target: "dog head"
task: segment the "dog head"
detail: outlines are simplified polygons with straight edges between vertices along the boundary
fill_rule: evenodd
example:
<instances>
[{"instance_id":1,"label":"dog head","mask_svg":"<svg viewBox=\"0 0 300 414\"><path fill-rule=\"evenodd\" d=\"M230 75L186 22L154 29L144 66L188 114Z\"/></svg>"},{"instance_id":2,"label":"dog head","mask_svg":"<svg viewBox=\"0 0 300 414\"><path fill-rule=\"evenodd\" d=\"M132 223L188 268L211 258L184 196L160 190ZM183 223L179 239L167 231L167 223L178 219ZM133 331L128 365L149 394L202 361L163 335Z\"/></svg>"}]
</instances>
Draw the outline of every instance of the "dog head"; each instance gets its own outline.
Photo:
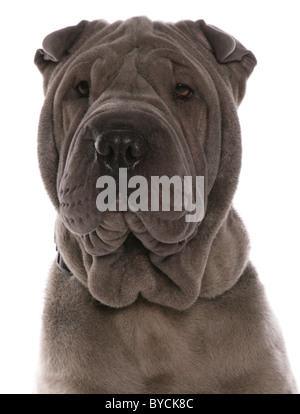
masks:
<instances>
[{"instance_id":1,"label":"dog head","mask_svg":"<svg viewBox=\"0 0 300 414\"><path fill-rule=\"evenodd\" d=\"M110 255L123 247L130 234L134 235L151 254L166 257L181 252L187 243L195 237L205 220L215 221L215 233L229 208L237 183L240 167L241 150L239 125L236 112L245 92L245 84L256 63L255 57L231 36L203 21L183 21L176 24L155 22L142 17L109 24L103 21L81 22L77 25L53 32L44 39L43 48L37 51L35 61L44 77L45 100L40 119L38 152L41 171L46 188L63 224L69 232L75 236L84 252L95 257ZM126 169L129 177L142 176L149 182L153 176L204 177L204 218L200 223L186 220L187 211L161 211L129 211L101 212L95 203L100 190L96 186L98 178L107 175L117 179L119 168Z\"/></svg>"}]
</instances>

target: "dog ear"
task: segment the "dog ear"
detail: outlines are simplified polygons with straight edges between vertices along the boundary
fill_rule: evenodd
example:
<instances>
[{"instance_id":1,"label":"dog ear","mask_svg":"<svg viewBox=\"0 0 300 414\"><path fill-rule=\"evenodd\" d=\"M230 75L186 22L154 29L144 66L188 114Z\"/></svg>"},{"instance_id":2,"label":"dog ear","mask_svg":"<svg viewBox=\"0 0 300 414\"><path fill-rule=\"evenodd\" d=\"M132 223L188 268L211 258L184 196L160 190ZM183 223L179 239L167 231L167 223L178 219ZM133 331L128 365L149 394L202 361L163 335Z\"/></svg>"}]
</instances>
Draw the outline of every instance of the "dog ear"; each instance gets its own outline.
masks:
<instances>
[{"instance_id":1,"label":"dog ear","mask_svg":"<svg viewBox=\"0 0 300 414\"><path fill-rule=\"evenodd\" d=\"M244 68L248 73L249 76L254 68L257 62L255 57L252 52L248 50L239 42L232 36L216 27L211 25L207 25L204 20L200 20L199 24L202 31L205 35L210 44L215 55L218 61L221 63L240 62ZM249 59L244 59L246 57Z\"/></svg>"},{"instance_id":2,"label":"dog ear","mask_svg":"<svg viewBox=\"0 0 300 414\"><path fill-rule=\"evenodd\" d=\"M198 23L202 32L205 36L215 57L220 64L224 64L228 71L230 80L236 100L240 104L245 92L246 81L252 72L257 62L256 58L252 52L248 50L238 41L234 37L214 26L207 25L204 20L199 20Z\"/></svg>"},{"instance_id":3,"label":"dog ear","mask_svg":"<svg viewBox=\"0 0 300 414\"><path fill-rule=\"evenodd\" d=\"M88 21L83 20L78 24L74 26L70 26L56 31L46 36L44 40L42 45L43 49L37 49L35 56L34 61L37 66L42 74L45 75L45 72L48 68L53 69L56 65L59 62L70 53L71 48L77 40L82 34L88 23Z\"/></svg>"}]
</instances>

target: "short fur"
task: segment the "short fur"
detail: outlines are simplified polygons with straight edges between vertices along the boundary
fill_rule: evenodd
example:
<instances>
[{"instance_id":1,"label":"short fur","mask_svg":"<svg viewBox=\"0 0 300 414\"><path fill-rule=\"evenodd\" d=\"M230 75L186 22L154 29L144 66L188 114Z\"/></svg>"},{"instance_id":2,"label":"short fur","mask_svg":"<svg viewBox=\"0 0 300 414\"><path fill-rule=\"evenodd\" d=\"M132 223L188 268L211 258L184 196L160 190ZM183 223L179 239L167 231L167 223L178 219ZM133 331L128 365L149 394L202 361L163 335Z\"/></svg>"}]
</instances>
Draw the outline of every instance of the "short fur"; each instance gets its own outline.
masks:
<instances>
[{"instance_id":1,"label":"short fur","mask_svg":"<svg viewBox=\"0 0 300 414\"><path fill-rule=\"evenodd\" d=\"M280 331L265 298L264 290L248 257L248 236L240 219L232 206L232 199L237 185L241 162L240 129L236 110L245 93L246 81L256 63L255 56L231 36L202 21L182 21L175 24L158 22L140 17L110 24L103 21L83 22L47 35L34 60L44 76L45 101L40 118L38 151L41 171L46 188L58 213L55 236L59 250L72 276L53 265L48 284L44 313L38 392L43 393L295 393L296 389ZM136 130L145 137L149 150L133 173L146 176L157 175L203 175L205 179L205 215L201 223L188 223L175 212L101 212L96 209L96 179L105 173L105 166L94 153L95 134L117 129ZM177 83L188 84L195 92L189 101L176 100L172 92ZM89 81L90 98L79 97L75 86L82 80Z\"/></svg>"}]
</instances>

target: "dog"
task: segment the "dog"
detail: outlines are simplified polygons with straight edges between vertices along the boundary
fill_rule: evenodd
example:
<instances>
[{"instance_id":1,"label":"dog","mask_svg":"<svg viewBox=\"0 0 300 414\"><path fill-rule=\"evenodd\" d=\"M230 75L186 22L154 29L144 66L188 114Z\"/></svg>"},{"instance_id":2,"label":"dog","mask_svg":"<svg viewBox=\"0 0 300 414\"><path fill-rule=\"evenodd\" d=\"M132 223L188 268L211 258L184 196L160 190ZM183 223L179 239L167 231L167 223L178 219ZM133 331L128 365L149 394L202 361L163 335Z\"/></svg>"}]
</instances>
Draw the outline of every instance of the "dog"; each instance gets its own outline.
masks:
<instances>
[{"instance_id":1,"label":"dog","mask_svg":"<svg viewBox=\"0 0 300 414\"><path fill-rule=\"evenodd\" d=\"M153 22L144 16L110 24L103 20L87 21L57 31L47 36L35 56L35 62L43 76L45 99L40 118L38 134L38 158L43 182L57 213L55 236L58 253L50 273L44 305L40 363L37 384L37 393L93 394L130 393L175 393L213 394L296 393L297 389L289 363L282 335L265 296L264 289L248 257L249 247L247 232L232 203L241 167L241 137L237 109L245 94L246 82L256 64L255 56L232 36L202 20L171 23ZM96 181L103 176L118 180L117 171L126 170L130 178L142 175L148 182L151 177L204 177L202 220L186 220L187 211L163 211L161 206L155 211L113 209L100 212L95 202L100 193Z\"/></svg>"}]
</instances>

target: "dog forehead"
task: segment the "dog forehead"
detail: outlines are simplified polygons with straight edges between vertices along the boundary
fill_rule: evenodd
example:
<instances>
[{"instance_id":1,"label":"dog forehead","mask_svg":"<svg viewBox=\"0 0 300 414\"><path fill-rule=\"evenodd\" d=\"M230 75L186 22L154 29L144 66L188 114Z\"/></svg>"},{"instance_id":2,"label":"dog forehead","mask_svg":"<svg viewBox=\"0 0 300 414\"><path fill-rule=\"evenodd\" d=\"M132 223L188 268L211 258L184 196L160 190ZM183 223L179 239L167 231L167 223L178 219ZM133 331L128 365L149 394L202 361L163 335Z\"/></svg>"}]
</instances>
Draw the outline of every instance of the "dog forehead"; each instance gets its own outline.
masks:
<instances>
[{"instance_id":1,"label":"dog forehead","mask_svg":"<svg viewBox=\"0 0 300 414\"><path fill-rule=\"evenodd\" d=\"M145 17L135 17L122 22L118 22L108 25L104 31L100 29L95 28L86 39L85 43L81 49L83 54L88 53L91 57L95 50L95 57L98 53L103 58L108 54L115 53L120 59L133 52L137 55L144 56L152 52L159 51L160 56L168 56L169 51L176 52L180 55L184 52L180 40L180 30L170 23L154 22ZM177 36L174 37L175 32L177 32Z\"/></svg>"},{"instance_id":2,"label":"dog forehead","mask_svg":"<svg viewBox=\"0 0 300 414\"><path fill-rule=\"evenodd\" d=\"M154 33L155 29L154 27L154 23L146 17L135 17L124 21L121 25L122 28L124 25L124 35L134 43L134 45L138 45L138 43L145 39L154 37Z\"/></svg>"}]
</instances>

